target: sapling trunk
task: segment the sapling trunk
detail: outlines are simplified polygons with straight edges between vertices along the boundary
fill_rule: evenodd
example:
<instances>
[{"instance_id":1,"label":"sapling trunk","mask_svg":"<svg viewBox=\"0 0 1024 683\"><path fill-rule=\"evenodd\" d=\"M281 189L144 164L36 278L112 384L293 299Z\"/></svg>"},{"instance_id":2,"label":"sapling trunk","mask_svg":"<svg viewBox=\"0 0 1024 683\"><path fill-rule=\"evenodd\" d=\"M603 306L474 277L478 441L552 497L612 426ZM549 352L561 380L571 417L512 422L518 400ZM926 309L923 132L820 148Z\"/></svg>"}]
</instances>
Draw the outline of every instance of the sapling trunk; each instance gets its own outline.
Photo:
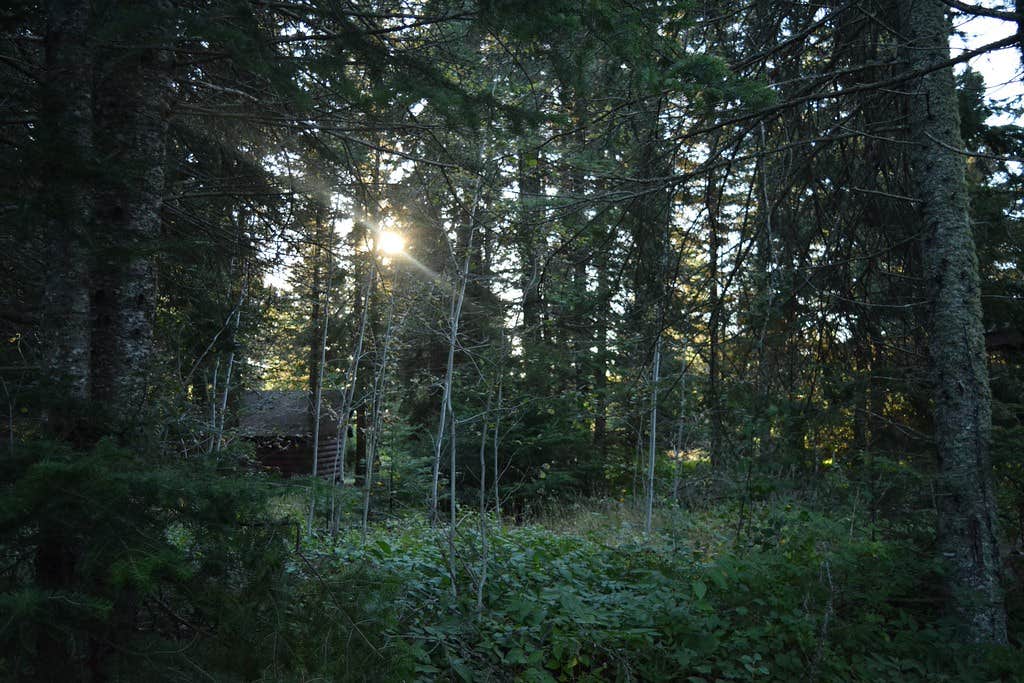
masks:
<instances>
[{"instance_id":1,"label":"sapling trunk","mask_svg":"<svg viewBox=\"0 0 1024 683\"><path fill-rule=\"evenodd\" d=\"M458 342L459 327L469 273L475 229L477 205L479 201L482 179L478 177L469 219L468 235L462 267L457 280L452 282L452 298L450 306L448 346L448 352L437 438L435 443L430 510L431 524L435 525L439 520L438 496L442 445L444 437L447 414L452 408L451 396L454 373L454 357ZM452 443L451 466L450 476L452 480L452 489L454 489L455 466L454 428L451 437Z\"/></svg>"},{"instance_id":2,"label":"sapling trunk","mask_svg":"<svg viewBox=\"0 0 1024 683\"><path fill-rule=\"evenodd\" d=\"M451 588L453 596L457 598L457 574L455 549L457 512L455 483L457 446L456 445L456 425L454 411L451 405L450 392L448 397L449 405L448 411L450 416L450 439L449 443L450 457L450 470L451 474L449 484L450 506L450 518L447 536L449 568L451 579Z\"/></svg>"},{"instance_id":3,"label":"sapling trunk","mask_svg":"<svg viewBox=\"0 0 1024 683\"><path fill-rule=\"evenodd\" d=\"M681 480L682 456L684 445L684 437L686 413L686 380L688 363L685 357L685 346L681 363L680 378L680 393L679 414L674 441L672 448L674 457L673 480L673 498L675 502L679 503L679 492Z\"/></svg>"},{"instance_id":4,"label":"sapling trunk","mask_svg":"<svg viewBox=\"0 0 1024 683\"><path fill-rule=\"evenodd\" d=\"M331 497L331 514L330 529L332 536L336 535L340 520L340 507L337 500L337 488L345 482L338 480L339 472L344 476L344 460L347 450L348 433L350 422L354 395L368 320L369 296L373 290L376 272L376 259L373 258L361 295L363 303L358 332L347 376L348 384L343 397L340 415Z\"/></svg>"},{"instance_id":5,"label":"sapling trunk","mask_svg":"<svg viewBox=\"0 0 1024 683\"><path fill-rule=\"evenodd\" d=\"M207 399L210 405L209 428L210 432L209 443L207 447L207 455L213 452L216 440L216 432L218 423L217 412L217 401L218 381L220 362L220 355L216 356Z\"/></svg>"},{"instance_id":6,"label":"sapling trunk","mask_svg":"<svg viewBox=\"0 0 1024 683\"><path fill-rule=\"evenodd\" d=\"M644 451L643 443L645 418L643 414L637 414L637 427L635 435L635 442L633 462L632 490L631 491L631 504L634 510L638 509L640 500L639 491L641 476L641 467Z\"/></svg>"},{"instance_id":7,"label":"sapling trunk","mask_svg":"<svg viewBox=\"0 0 1024 683\"><path fill-rule=\"evenodd\" d=\"M225 427L225 418L231 383L232 372L234 363L234 351L230 350L228 355L226 367L224 384L221 395L219 413L217 417L217 426L215 444L215 450L220 450L223 446L223 435Z\"/></svg>"},{"instance_id":8,"label":"sapling trunk","mask_svg":"<svg viewBox=\"0 0 1024 683\"><path fill-rule=\"evenodd\" d=\"M449 317L449 341L445 380L443 387L443 394L441 402L437 436L434 445L434 456L432 474L432 485L430 503L430 519L432 525L436 525L439 520L439 487L441 454L446 426L448 417L447 413L450 402L451 383L454 359L456 330L455 325L458 294L457 284L453 283Z\"/></svg>"},{"instance_id":9,"label":"sapling trunk","mask_svg":"<svg viewBox=\"0 0 1024 683\"><path fill-rule=\"evenodd\" d=\"M241 291L236 309L234 327L232 337L232 348L229 352L225 377L225 381L221 400L219 420L217 427L216 449L219 450L223 448L223 436L225 428L225 421L229 396L233 366L235 357L234 346L240 326L240 317L246 294L247 283L243 282Z\"/></svg>"},{"instance_id":10,"label":"sapling trunk","mask_svg":"<svg viewBox=\"0 0 1024 683\"><path fill-rule=\"evenodd\" d=\"M393 336L393 326L395 302L395 287L393 284L390 297L381 356L377 367L373 384L373 394L371 398L371 428L369 444L366 457L366 474L364 480L364 494L362 514L362 539L365 544L368 527L368 520L372 487L373 465L377 455L381 435L388 356Z\"/></svg>"},{"instance_id":11,"label":"sapling trunk","mask_svg":"<svg viewBox=\"0 0 1024 683\"><path fill-rule=\"evenodd\" d=\"M316 480L318 473L320 428L322 409L323 381L326 359L326 345L329 316L333 258L329 256L329 263L327 279L324 294L323 314L319 352L316 389L314 401L313 448L312 468L313 484L311 490L311 499L310 510L307 527L308 533L312 534L312 529L315 512L316 488Z\"/></svg>"},{"instance_id":12,"label":"sapling trunk","mask_svg":"<svg viewBox=\"0 0 1024 683\"><path fill-rule=\"evenodd\" d=\"M476 217L484 178L480 173L477 178L467 223L467 235L462 266L457 278L452 284L452 297L449 320L448 351L442 403L435 448L430 506L431 524L435 526L439 520L438 496L441 454L447 416L450 423L449 446L449 493L450 499L448 539L448 557L452 595L457 597L455 542L457 515L456 495L457 449L456 423L452 401L452 392L454 377L454 357L458 342L459 328L469 274L476 228ZM484 159L485 145L481 143L479 158ZM457 259L454 247L451 252L453 262Z\"/></svg>"},{"instance_id":13,"label":"sapling trunk","mask_svg":"<svg viewBox=\"0 0 1024 683\"><path fill-rule=\"evenodd\" d=\"M481 564L477 592L477 608L479 613L483 607L483 595L486 582L489 557L488 531L487 527L486 506L487 489L486 484L486 458L487 436L487 422L491 409L491 397L488 391L488 400L481 427L481 437L479 451L480 477L479 512L479 528L481 548Z\"/></svg>"},{"instance_id":14,"label":"sapling trunk","mask_svg":"<svg viewBox=\"0 0 1024 683\"><path fill-rule=\"evenodd\" d=\"M501 525L501 505L499 485L500 475L501 471L499 467L499 438L500 422L502 406L502 379L499 374L497 400L497 406L495 416L495 421L492 438L493 442L493 487L495 512L495 516L497 524Z\"/></svg>"},{"instance_id":15,"label":"sapling trunk","mask_svg":"<svg viewBox=\"0 0 1024 683\"><path fill-rule=\"evenodd\" d=\"M438 516L438 493L441 453L447 415L452 409L451 395L454 371L454 357L458 342L458 331L465 294L471 255L472 237L472 225L463 265L457 282L453 284L453 296L450 309L448 349L447 363L437 441L435 445L435 456L433 474L433 483L431 503L431 515L432 523L436 523ZM453 446L451 478L454 483L454 429L451 437Z\"/></svg>"},{"instance_id":16,"label":"sapling trunk","mask_svg":"<svg viewBox=\"0 0 1024 683\"><path fill-rule=\"evenodd\" d=\"M656 438L658 403L658 387L660 367L661 347L660 334L655 343L653 355L651 377L651 402L649 448L647 472L647 493L644 522L644 531L648 536L651 532L654 496L655 492Z\"/></svg>"}]
</instances>

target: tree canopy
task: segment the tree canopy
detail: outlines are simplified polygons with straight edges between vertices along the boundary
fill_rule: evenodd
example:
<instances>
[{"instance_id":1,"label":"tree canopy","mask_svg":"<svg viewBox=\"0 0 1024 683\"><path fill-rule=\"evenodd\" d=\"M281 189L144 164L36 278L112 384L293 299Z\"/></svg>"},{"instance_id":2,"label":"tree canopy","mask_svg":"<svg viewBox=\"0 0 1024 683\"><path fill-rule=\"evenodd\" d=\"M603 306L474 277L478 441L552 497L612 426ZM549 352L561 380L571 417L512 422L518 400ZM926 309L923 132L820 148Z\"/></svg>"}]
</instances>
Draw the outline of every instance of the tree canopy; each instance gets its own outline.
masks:
<instances>
[{"instance_id":1,"label":"tree canopy","mask_svg":"<svg viewBox=\"0 0 1024 683\"><path fill-rule=\"evenodd\" d=\"M973 57L1020 54L1018 10L939 0L726 3L715 0L44 0L16 0L0 11L0 386L3 390L0 526L1 675L14 679L235 680L994 680L1019 673L1024 533L1024 303L1020 101L991 99ZM1002 31L951 51L977 16Z\"/></svg>"}]
</instances>

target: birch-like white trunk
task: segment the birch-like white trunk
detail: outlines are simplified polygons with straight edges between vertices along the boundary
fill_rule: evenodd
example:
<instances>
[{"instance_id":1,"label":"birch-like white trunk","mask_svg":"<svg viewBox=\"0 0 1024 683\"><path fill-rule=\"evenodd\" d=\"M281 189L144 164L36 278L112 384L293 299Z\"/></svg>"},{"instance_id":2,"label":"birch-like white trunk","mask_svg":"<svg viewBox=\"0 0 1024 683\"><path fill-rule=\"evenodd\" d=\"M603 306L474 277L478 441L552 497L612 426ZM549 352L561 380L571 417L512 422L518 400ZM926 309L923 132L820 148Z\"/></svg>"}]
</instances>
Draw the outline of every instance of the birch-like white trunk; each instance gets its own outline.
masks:
<instances>
[{"instance_id":1,"label":"birch-like white trunk","mask_svg":"<svg viewBox=\"0 0 1024 683\"><path fill-rule=\"evenodd\" d=\"M493 468L493 473L492 475L493 483L494 506L496 523L501 525L501 501L499 488L501 471L499 464L499 457L500 429L503 392L502 379L499 375L495 422L492 436Z\"/></svg>"},{"instance_id":2,"label":"birch-like white trunk","mask_svg":"<svg viewBox=\"0 0 1024 683\"><path fill-rule=\"evenodd\" d=\"M393 284L388 307L383 344L373 383L370 440L366 455L362 517L362 540L365 544L367 532L373 479L373 468L379 448L381 438L389 352L393 337L395 300L395 287Z\"/></svg>"},{"instance_id":3,"label":"birch-like white trunk","mask_svg":"<svg viewBox=\"0 0 1024 683\"><path fill-rule=\"evenodd\" d=\"M454 358L458 343L459 328L469 274L471 256L476 226L476 213L482 181L478 178L469 220L469 234L462 266L457 278L453 283L449 319L448 353L438 429L434 455L430 509L431 524L436 524L439 520L439 484L441 459L447 414L452 411L452 402L451 395L454 376ZM454 417L452 418L451 449L450 468L451 488L454 493L455 462ZM451 504L454 511L454 496Z\"/></svg>"},{"instance_id":4,"label":"birch-like white trunk","mask_svg":"<svg viewBox=\"0 0 1024 683\"><path fill-rule=\"evenodd\" d=\"M679 503L681 482L682 454L684 446L686 410L686 394L687 362L684 349L680 373L680 391L679 414L674 441L672 448L675 459L673 471L673 498L675 502Z\"/></svg>"},{"instance_id":5,"label":"birch-like white trunk","mask_svg":"<svg viewBox=\"0 0 1024 683\"><path fill-rule=\"evenodd\" d=\"M431 524L436 525L439 520L439 488L441 457L448 416L448 411L451 404L450 396L452 388L454 359L457 342L459 315L465 290L465 273L468 269L469 256L467 252L465 265L458 281L453 282L452 297L450 304L448 350L446 368L437 434L434 445L434 456L432 474L432 484L430 504L430 514Z\"/></svg>"},{"instance_id":6,"label":"birch-like white trunk","mask_svg":"<svg viewBox=\"0 0 1024 683\"><path fill-rule=\"evenodd\" d=\"M322 412L323 384L326 360L326 344L328 329L331 290L333 275L333 255L332 250L328 249L329 264L324 292L323 314L319 347L316 390L314 400L313 450L312 469L313 482L311 488L311 502L306 532L311 534L314 520L319 457L320 428Z\"/></svg>"},{"instance_id":7,"label":"birch-like white trunk","mask_svg":"<svg viewBox=\"0 0 1024 683\"><path fill-rule=\"evenodd\" d=\"M487 497L486 474L487 467L486 458L488 422L491 410L491 397L488 393L488 401L482 421L479 451L480 479L479 508L479 528L481 551L479 578L477 586L477 608L478 612L482 611L483 605L483 597L487 576L489 557L489 546L486 503Z\"/></svg>"},{"instance_id":8,"label":"birch-like white trunk","mask_svg":"<svg viewBox=\"0 0 1024 683\"><path fill-rule=\"evenodd\" d=\"M232 338L232 347L228 355L224 387L222 393L220 404L219 422L217 426L216 449L219 450L223 448L223 437L225 429L225 422L235 355L234 347L240 326L241 311L245 301L247 286L247 282L244 280L236 309Z\"/></svg>"},{"instance_id":9,"label":"birch-like white trunk","mask_svg":"<svg viewBox=\"0 0 1024 683\"><path fill-rule=\"evenodd\" d=\"M210 384L210 388L207 397L210 406L209 425L209 430L210 434L206 450L207 454L211 454L214 449L216 439L215 435L218 422L217 409L218 402L217 398L218 392L218 384L220 368L220 354L216 356Z\"/></svg>"},{"instance_id":10,"label":"birch-like white trunk","mask_svg":"<svg viewBox=\"0 0 1024 683\"><path fill-rule=\"evenodd\" d=\"M372 257L371 265L361 294L363 302L359 327L347 375L347 385L343 398L339 418L338 435L331 497L330 528L332 536L336 535L340 524L340 504L337 498L338 488L344 485L344 459L346 455L349 429L355 389L357 384L359 364L361 360L369 312L369 299L374 289L376 273L376 258Z\"/></svg>"},{"instance_id":11,"label":"birch-like white trunk","mask_svg":"<svg viewBox=\"0 0 1024 683\"><path fill-rule=\"evenodd\" d=\"M654 499L655 493L655 474L657 433L658 388L661 352L661 340L660 335L655 343L652 362L651 379L651 405L646 490L647 496L646 500L644 522L644 531L648 536L651 532Z\"/></svg>"}]
</instances>

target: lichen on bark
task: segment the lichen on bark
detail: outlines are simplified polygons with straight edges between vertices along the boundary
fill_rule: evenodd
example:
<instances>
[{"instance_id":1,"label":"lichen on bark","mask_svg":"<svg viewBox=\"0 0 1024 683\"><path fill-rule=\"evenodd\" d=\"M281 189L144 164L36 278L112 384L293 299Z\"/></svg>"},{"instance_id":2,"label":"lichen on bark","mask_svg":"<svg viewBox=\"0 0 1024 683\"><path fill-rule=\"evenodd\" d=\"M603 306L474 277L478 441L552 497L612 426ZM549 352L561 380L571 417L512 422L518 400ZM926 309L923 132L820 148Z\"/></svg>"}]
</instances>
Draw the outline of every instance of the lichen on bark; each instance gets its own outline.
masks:
<instances>
[{"instance_id":1,"label":"lichen on bark","mask_svg":"<svg viewBox=\"0 0 1024 683\"><path fill-rule=\"evenodd\" d=\"M952 68L936 66L949 58L947 6L939 0L904 0L903 16L909 40L905 52L911 71L926 74L912 81L912 92L907 101L911 138L911 174L922 215L924 232L922 250L930 303L929 344L936 449L939 463L938 489L939 549L948 566L949 607L966 642L1007 642L1005 606L1000 581L1000 564L990 466L991 400L984 340L978 263L968 209L968 198L957 99Z\"/></svg>"}]
</instances>

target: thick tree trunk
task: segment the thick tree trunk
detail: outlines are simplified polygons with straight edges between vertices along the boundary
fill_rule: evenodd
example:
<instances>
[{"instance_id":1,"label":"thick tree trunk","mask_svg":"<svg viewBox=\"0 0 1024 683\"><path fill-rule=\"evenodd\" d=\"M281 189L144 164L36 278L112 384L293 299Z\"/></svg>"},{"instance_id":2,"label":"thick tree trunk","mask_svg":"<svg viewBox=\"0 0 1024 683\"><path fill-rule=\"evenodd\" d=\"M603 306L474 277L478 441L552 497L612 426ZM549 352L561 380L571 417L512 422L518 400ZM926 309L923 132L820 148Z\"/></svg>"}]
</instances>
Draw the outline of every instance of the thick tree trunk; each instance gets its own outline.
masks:
<instances>
[{"instance_id":1,"label":"thick tree trunk","mask_svg":"<svg viewBox=\"0 0 1024 683\"><path fill-rule=\"evenodd\" d=\"M147 26L129 47L116 46L107 51L98 88L97 123L102 135L106 187L97 214L104 256L95 262L93 302L94 310L92 367L93 377L93 398L101 402L119 422L136 422L145 403L152 348L153 319L156 301L156 267L153 256L160 235L167 123L172 12L170 2L147 4ZM125 1L120 7L128 17L136 17L143 4Z\"/></svg>"},{"instance_id":2,"label":"thick tree trunk","mask_svg":"<svg viewBox=\"0 0 1024 683\"><path fill-rule=\"evenodd\" d=\"M916 81L915 93L907 99L913 144L911 148L912 173L926 228L923 250L926 280L932 302L929 345L932 368L935 437L939 460L939 546L949 566L950 608L958 620L964 638L971 642L1006 642L1007 636L989 459L991 399L987 373L977 257L969 217L964 158L956 151L962 148L957 98L951 68L941 68ZM949 57L948 37L950 30L945 4L939 0L904 0L905 27L913 42L905 52L912 71L926 70Z\"/></svg>"},{"instance_id":3,"label":"thick tree trunk","mask_svg":"<svg viewBox=\"0 0 1024 683\"><path fill-rule=\"evenodd\" d=\"M43 326L45 356L44 368L49 378L73 400L82 401L88 398L90 390L90 321L88 236L94 207L92 172L94 152L93 123L93 54L89 39L90 2L83 0L51 0L47 5L47 24L45 41L46 63L41 133L40 140L49 163L45 169L50 213L47 229L47 276L45 286Z\"/></svg>"},{"instance_id":4,"label":"thick tree trunk","mask_svg":"<svg viewBox=\"0 0 1024 683\"><path fill-rule=\"evenodd\" d=\"M86 0L50 0L47 4L45 47L46 66L41 117L40 144L47 163L43 168L48 189L46 199L48 211L45 238L47 265L42 320L43 370L56 399L46 418L54 432L78 442L89 441L74 416L78 412L56 405L63 396L80 406L88 399L91 384L90 369L89 233L94 209L94 189L91 176L94 154L93 119L93 52L89 41L90 3ZM74 579L77 549L70 546L53 520L46 519L39 530L35 561L35 580L44 591L65 591ZM72 662L70 644L55 628L41 631L36 646L40 666L38 680L57 680L66 677Z\"/></svg>"}]
</instances>

